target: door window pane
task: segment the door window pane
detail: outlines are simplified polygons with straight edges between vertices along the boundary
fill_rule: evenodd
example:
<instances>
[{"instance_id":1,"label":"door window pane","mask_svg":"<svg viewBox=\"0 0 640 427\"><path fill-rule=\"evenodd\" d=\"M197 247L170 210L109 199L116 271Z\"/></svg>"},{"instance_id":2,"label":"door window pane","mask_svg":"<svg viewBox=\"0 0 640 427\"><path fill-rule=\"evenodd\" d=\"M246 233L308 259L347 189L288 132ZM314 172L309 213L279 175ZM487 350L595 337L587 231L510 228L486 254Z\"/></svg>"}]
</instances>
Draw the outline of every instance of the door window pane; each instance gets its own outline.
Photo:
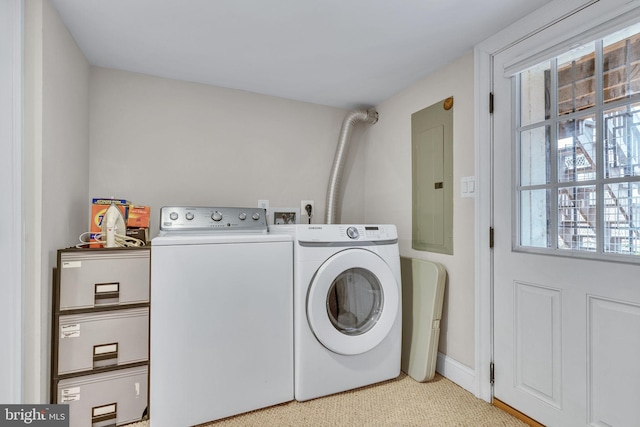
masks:
<instances>
[{"instance_id":1,"label":"door window pane","mask_svg":"<svg viewBox=\"0 0 640 427\"><path fill-rule=\"evenodd\" d=\"M558 162L558 180L561 182L568 182L583 181L595 179L596 170L595 133L595 120L593 115L583 117L571 120L563 121L558 124L557 156Z\"/></svg>"},{"instance_id":2,"label":"door window pane","mask_svg":"<svg viewBox=\"0 0 640 427\"><path fill-rule=\"evenodd\" d=\"M561 115L582 110L594 106L596 101L595 94L595 63L594 44L590 44L574 50L558 58L557 73L558 86L557 90L558 98L558 113Z\"/></svg>"},{"instance_id":3,"label":"door window pane","mask_svg":"<svg viewBox=\"0 0 640 427\"><path fill-rule=\"evenodd\" d=\"M605 165L605 177L610 178L636 176L640 176L640 104L633 104L610 110L604 112L604 116L605 138L604 145L606 164Z\"/></svg>"},{"instance_id":4,"label":"door window pane","mask_svg":"<svg viewBox=\"0 0 640 427\"><path fill-rule=\"evenodd\" d=\"M614 34L604 39L603 66L603 93L605 102L614 101L640 92L640 33L640 26L637 25Z\"/></svg>"},{"instance_id":5,"label":"door window pane","mask_svg":"<svg viewBox=\"0 0 640 427\"><path fill-rule=\"evenodd\" d=\"M520 184L525 186L549 183L549 126L535 128L520 132Z\"/></svg>"},{"instance_id":6,"label":"door window pane","mask_svg":"<svg viewBox=\"0 0 640 427\"><path fill-rule=\"evenodd\" d=\"M576 186L574 187L563 187L558 190L558 249L564 249L590 251L596 251L596 197L595 186Z\"/></svg>"},{"instance_id":7,"label":"door window pane","mask_svg":"<svg viewBox=\"0 0 640 427\"><path fill-rule=\"evenodd\" d=\"M634 255L640 255L640 182L618 182L604 185L604 219L605 223L604 232L604 252Z\"/></svg>"},{"instance_id":8,"label":"door window pane","mask_svg":"<svg viewBox=\"0 0 640 427\"><path fill-rule=\"evenodd\" d=\"M550 117L550 94L549 90L550 84L550 62L547 61L520 74L520 118L521 126L525 126L544 121Z\"/></svg>"},{"instance_id":9,"label":"door window pane","mask_svg":"<svg viewBox=\"0 0 640 427\"><path fill-rule=\"evenodd\" d=\"M522 191L520 194L521 217L520 215L520 240L522 245L531 247L546 248L550 246L549 229L549 194L548 190L543 189L539 190L532 190Z\"/></svg>"}]
</instances>

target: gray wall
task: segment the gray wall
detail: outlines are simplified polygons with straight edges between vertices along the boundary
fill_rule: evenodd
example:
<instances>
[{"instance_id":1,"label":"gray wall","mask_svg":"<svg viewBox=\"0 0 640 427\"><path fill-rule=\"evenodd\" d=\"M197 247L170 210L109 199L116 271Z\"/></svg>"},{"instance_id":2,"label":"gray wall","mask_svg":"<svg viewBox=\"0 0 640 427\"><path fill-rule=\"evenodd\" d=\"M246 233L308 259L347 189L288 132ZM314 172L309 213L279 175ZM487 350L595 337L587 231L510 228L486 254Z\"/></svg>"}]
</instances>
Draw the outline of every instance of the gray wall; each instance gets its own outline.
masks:
<instances>
[{"instance_id":1,"label":"gray wall","mask_svg":"<svg viewBox=\"0 0 640 427\"><path fill-rule=\"evenodd\" d=\"M89 64L48 0L29 0L25 5L24 169L25 249L24 326L24 402L39 403L47 401L49 370L52 269L56 262L56 250L75 244L79 234L85 230L89 168Z\"/></svg>"},{"instance_id":2,"label":"gray wall","mask_svg":"<svg viewBox=\"0 0 640 427\"><path fill-rule=\"evenodd\" d=\"M152 209L152 234L156 235L159 210L163 205L242 206L257 206L258 199L268 199L272 207L299 207L302 199L314 199L316 210L315 222L322 221L324 209L327 182L345 110L233 90L121 71L92 67L91 78L91 111L89 197L115 197L127 199L137 204L150 205ZM354 133L350 155L343 182L346 199L342 219L346 222L362 222L364 213L364 157L361 152L362 131Z\"/></svg>"},{"instance_id":3,"label":"gray wall","mask_svg":"<svg viewBox=\"0 0 640 427\"><path fill-rule=\"evenodd\" d=\"M4 200L0 207L0 252L0 275L3 281L3 296L0 300L0 340L3 344L0 350L0 401L8 404L19 403L22 397L22 286L23 269L22 208L22 92L16 89L22 87L23 75L22 55L23 35L23 14L22 3L18 0L5 0L0 2L0 94L0 148L0 190Z\"/></svg>"}]
</instances>

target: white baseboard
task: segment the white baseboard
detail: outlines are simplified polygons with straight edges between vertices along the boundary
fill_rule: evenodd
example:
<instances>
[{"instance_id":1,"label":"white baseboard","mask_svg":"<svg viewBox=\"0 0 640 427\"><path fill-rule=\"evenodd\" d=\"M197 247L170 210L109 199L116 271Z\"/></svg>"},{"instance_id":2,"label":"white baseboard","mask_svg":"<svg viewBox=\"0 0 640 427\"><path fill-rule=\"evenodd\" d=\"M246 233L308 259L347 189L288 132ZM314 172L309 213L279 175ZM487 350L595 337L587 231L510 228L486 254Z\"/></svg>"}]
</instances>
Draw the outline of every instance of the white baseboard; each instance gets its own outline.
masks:
<instances>
[{"instance_id":1,"label":"white baseboard","mask_svg":"<svg viewBox=\"0 0 640 427\"><path fill-rule=\"evenodd\" d=\"M443 376L470 392L475 395L475 371L471 368L439 352L438 353L436 367L436 371Z\"/></svg>"}]
</instances>

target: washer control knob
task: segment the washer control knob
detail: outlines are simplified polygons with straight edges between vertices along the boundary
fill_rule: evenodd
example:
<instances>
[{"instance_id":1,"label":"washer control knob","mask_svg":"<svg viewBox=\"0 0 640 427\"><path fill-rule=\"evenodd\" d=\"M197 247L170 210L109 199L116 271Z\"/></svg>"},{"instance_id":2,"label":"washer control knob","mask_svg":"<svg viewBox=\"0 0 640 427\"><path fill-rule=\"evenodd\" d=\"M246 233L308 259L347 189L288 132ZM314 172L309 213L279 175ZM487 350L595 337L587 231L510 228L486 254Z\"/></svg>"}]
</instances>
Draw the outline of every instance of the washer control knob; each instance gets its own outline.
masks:
<instances>
[{"instance_id":1,"label":"washer control knob","mask_svg":"<svg viewBox=\"0 0 640 427\"><path fill-rule=\"evenodd\" d=\"M169 216L171 220L177 220L179 216L177 212L171 212Z\"/></svg>"},{"instance_id":2,"label":"washer control knob","mask_svg":"<svg viewBox=\"0 0 640 427\"><path fill-rule=\"evenodd\" d=\"M192 212L188 212L185 214L185 218L190 221L194 219L194 214Z\"/></svg>"},{"instance_id":3,"label":"washer control knob","mask_svg":"<svg viewBox=\"0 0 640 427\"><path fill-rule=\"evenodd\" d=\"M221 220L222 220L222 213L218 211L215 211L211 216L212 220L213 220L217 222Z\"/></svg>"},{"instance_id":4,"label":"washer control knob","mask_svg":"<svg viewBox=\"0 0 640 427\"><path fill-rule=\"evenodd\" d=\"M346 232L347 236L352 239L358 239L359 237L359 233L356 227L348 227L347 231Z\"/></svg>"},{"instance_id":5,"label":"washer control knob","mask_svg":"<svg viewBox=\"0 0 640 427\"><path fill-rule=\"evenodd\" d=\"M245 220L247 216L245 212L241 212L238 216L238 218L242 221L244 221Z\"/></svg>"},{"instance_id":6,"label":"washer control knob","mask_svg":"<svg viewBox=\"0 0 640 427\"><path fill-rule=\"evenodd\" d=\"M252 215L252 219L255 220L259 220L260 218L260 214L257 212L256 212Z\"/></svg>"}]
</instances>

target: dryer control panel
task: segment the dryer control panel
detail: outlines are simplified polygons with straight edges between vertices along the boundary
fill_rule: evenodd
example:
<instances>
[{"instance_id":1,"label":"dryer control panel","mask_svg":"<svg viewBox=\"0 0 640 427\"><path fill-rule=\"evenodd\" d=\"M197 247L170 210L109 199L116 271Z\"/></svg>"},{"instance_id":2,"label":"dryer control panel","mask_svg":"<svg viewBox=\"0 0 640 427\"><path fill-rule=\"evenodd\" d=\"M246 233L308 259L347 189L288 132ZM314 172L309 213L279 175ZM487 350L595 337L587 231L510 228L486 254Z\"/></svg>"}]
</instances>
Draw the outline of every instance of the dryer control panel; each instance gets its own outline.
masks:
<instances>
[{"instance_id":1,"label":"dryer control panel","mask_svg":"<svg viewBox=\"0 0 640 427\"><path fill-rule=\"evenodd\" d=\"M296 239L301 242L336 243L347 242L351 243L360 242L391 243L397 242L397 230L395 226L391 224L373 225L332 224L330 225L320 224L314 224L310 225L296 225Z\"/></svg>"},{"instance_id":2,"label":"dryer control panel","mask_svg":"<svg viewBox=\"0 0 640 427\"><path fill-rule=\"evenodd\" d=\"M161 207L159 227L162 232L183 231L193 231L200 232L205 231L262 232L267 233L266 212L263 208L212 207L175 206Z\"/></svg>"}]
</instances>

